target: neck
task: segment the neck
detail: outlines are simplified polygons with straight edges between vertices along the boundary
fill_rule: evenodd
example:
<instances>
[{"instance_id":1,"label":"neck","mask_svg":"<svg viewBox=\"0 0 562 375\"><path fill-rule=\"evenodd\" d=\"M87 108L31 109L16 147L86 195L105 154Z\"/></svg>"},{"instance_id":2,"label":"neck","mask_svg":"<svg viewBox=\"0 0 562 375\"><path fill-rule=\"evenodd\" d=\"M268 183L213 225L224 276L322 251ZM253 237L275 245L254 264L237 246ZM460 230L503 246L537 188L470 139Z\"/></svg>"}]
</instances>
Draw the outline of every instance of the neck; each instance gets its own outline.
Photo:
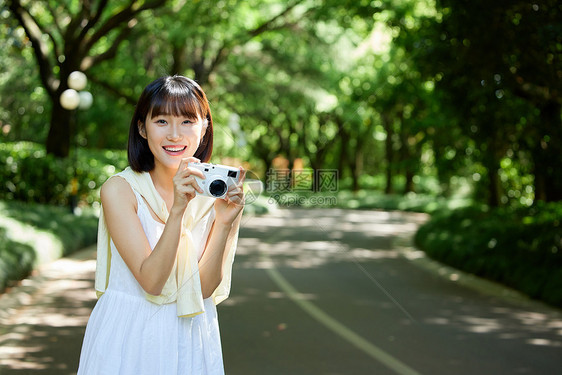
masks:
<instances>
[{"instance_id":1,"label":"neck","mask_svg":"<svg viewBox=\"0 0 562 375\"><path fill-rule=\"evenodd\" d=\"M156 165L154 169L149 172L153 183L156 189L160 194L166 203L169 209L171 207L171 203L173 203L173 193L174 191L173 178L176 172L176 171L170 169L166 169Z\"/></svg>"}]
</instances>

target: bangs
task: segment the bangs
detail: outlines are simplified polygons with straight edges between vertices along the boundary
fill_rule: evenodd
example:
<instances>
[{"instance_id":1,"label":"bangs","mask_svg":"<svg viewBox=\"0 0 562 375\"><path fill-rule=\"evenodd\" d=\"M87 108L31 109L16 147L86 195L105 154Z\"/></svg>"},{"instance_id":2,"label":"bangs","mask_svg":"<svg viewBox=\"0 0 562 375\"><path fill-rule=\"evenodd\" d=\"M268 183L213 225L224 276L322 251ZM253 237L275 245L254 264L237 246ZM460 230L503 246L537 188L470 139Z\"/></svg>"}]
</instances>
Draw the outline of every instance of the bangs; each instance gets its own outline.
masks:
<instances>
[{"instance_id":1,"label":"bangs","mask_svg":"<svg viewBox=\"0 0 562 375\"><path fill-rule=\"evenodd\" d=\"M152 118L162 115L184 117L191 119L197 119L198 117L205 121L207 114L206 106L198 98L191 88L176 81L172 81L165 85L156 93L152 99L152 105L148 113Z\"/></svg>"}]
</instances>

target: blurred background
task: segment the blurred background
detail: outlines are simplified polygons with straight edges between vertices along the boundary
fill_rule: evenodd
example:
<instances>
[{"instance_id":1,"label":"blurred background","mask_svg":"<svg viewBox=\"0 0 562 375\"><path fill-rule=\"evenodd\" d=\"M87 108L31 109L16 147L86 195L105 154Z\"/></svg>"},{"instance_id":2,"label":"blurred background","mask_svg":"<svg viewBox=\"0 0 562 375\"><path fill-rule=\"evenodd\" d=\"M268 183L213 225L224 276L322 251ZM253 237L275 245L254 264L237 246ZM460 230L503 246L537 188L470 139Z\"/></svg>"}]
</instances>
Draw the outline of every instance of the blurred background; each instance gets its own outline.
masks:
<instances>
[{"instance_id":1,"label":"blurred background","mask_svg":"<svg viewBox=\"0 0 562 375\"><path fill-rule=\"evenodd\" d=\"M126 150L129 122L142 89L155 78L169 74L187 75L200 83L209 97L215 124L215 147L212 162L244 166L267 187L262 195L282 205L308 205L343 208L409 210L432 214L432 219L417 233L416 244L431 256L449 264L501 282L554 305L562 306L562 243L560 223L562 212L562 4L555 0L458 1L454 0L247 0L193 1L183 0L0 0L0 216L0 289L5 289L37 265L95 242L99 187L108 177L127 166ZM329 171L338 183L325 190L320 171ZM275 190L269 180L273 175L289 183L289 188ZM256 203L255 212L268 210ZM37 252L38 243L50 249ZM335 199L309 200L311 196Z\"/></svg>"}]
</instances>

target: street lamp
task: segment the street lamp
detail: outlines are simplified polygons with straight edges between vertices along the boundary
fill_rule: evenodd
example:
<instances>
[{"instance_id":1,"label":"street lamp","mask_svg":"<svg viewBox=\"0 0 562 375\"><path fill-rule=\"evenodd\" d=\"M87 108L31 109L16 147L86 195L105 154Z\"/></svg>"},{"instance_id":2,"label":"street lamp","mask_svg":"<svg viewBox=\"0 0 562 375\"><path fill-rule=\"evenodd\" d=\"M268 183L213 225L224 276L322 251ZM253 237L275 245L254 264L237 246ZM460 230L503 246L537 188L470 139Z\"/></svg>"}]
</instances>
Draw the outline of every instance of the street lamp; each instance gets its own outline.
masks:
<instances>
[{"instance_id":1,"label":"street lamp","mask_svg":"<svg viewBox=\"0 0 562 375\"><path fill-rule=\"evenodd\" d=\"M68 85L70 88L78 91L82 90L86 87L87 83L87 79L86 75L82 72L78 71L73 71L69 76L67 81Z\"/></svg>"},{"instance_id":2,"label":"street lamp","mask_svg":"<svg viewBox=\"0 0 562 375\"><path fill-rule=\"evenodd\" d=\"M76 90L72 89L67 89L61 94L60 98L60 102L62 107L68 110L73 110L77 108L79 106L80 102L80 98L79 94Z\"/></svg>"},{"instance_id":3,"label":"street lamp","mask_svg":"<svg viewBox=\"0 0 562 375\"><path fill-rule=\"evenodd\" d=\"M69 75L67 82L69 88L62 92L60 99L61 106L65 109L73 112L71 115L71 127L74 131L75 144L74 159L74 176L71 182L71 187L70 208L73 213L76 213L78 186L77 171L78 157L77 159L78 149L78 135L76 118L77 114L74 110L79 109L85 110L91 107L93 101L93 97L91 93L87 91L83 91L87 84L87 77L83 72L75 71Z\"/></svg>"}]
</instances>

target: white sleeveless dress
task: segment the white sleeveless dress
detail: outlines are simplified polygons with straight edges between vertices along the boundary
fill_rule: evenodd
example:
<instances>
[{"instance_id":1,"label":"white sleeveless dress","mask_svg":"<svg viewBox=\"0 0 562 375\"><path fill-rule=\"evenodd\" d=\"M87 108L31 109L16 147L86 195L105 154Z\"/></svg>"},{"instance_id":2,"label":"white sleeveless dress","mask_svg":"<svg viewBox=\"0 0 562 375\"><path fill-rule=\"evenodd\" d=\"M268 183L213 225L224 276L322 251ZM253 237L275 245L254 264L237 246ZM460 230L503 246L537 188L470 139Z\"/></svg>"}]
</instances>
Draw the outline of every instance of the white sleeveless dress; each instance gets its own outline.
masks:
<instances>
[{"instance_id":1,"label":"white sleeveless dress","mask_svg":"<svg viewBox=\"0 0 562 375\"><path fill-rule=\"evenodd\" d=\"M78 375L170 375L174 374L197 375L224 375L224 370L216 307L211 297L204 300L205 312L191 318L181 318L177 316L176 303L157 305L147 300L143 289L138 283L111 241L111 268L107 290L96 303L88 322L81 352ZM138 216L151 247L154 248L164 230L164 225L153 218L146 203L139 194L135 192L138 203ZM202 220L192 231L194 243L198 245L200 258L214 218L214 209L211 214Z\"/></svg>"}]
</instances>

